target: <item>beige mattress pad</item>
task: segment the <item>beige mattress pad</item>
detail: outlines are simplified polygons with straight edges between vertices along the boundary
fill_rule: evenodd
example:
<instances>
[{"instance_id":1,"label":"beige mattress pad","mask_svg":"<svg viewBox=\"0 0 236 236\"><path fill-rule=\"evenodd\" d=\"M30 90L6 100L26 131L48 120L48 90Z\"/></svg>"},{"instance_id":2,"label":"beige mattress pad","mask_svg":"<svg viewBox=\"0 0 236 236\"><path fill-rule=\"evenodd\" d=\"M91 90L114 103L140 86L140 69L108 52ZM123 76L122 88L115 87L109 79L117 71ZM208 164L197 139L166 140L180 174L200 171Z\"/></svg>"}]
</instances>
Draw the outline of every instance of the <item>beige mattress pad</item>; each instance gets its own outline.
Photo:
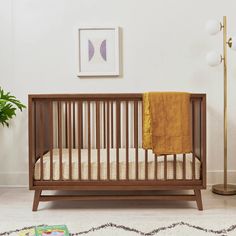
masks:
<instances>
[{"instance_id":1,"label":"beige mattress pad","mask_svg":"<svg viewBox=\"0 0 236 236\"><path fill-rule=\"evenodd\" d=\"M164 157L162 156L157 157L157 166L155 163L155 157L151 150L148 150L148 180L155 180L155 165L156 167L157 179L161 180L164 179ZM126 180L126 148L119 148L119 180ZM139 147L138 152L138 180L145 180L145 150ZM62 180L70 180L69 176L69 149L62 149ZM81 149L81 180L88 180L88 149ZM100 149L100 180L107 180L107 149ZM52 149L53 157L53 180L60 180L60 164L59 149ZM136 179L136 173L135 148L129 148L129 179L134 180ZM79 172L78 149L72 149L72 180L79 180ZM98 172L97 149L91 149L91 180L98 180ZM110 180L117 180L116 171L116 149L110 148ZM50 151L43 156L43 180L50 180ZM183 154L177 154L176 163L176 179L183 179ZM193 158L190 152L186 157L185 175L186 179L192 179L192 174L193 166L192 164ZM174 159L173 155L167 155L167 179L174 179ZM41 180L41 170L40 157L35 164L34 173L34 180ZM201 164L197 157L195 159L195 179L200 179L200 172Z\"/></svg>"}]
</instances>

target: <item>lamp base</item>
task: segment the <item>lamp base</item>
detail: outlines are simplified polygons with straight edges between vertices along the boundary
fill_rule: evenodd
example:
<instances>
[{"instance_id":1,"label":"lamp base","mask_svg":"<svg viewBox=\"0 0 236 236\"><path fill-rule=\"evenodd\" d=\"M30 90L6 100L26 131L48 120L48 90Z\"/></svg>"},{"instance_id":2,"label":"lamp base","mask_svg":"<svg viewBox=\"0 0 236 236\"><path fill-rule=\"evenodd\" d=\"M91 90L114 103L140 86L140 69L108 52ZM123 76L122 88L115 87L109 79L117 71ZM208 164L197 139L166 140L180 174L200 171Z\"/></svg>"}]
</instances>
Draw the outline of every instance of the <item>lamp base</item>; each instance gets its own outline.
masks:
<instances>
[{"instance_id":1,"label":"lamp base","mask_svg":"<svg viewBox=\"0 0 236 236\"><path fill-rule=\"evenodd\" d=\"M236 195L236 185L232 185L228 184L227 185L221 184L216 184L218 185L213 185L212 188L212 192L220 195Z\"/></svg>"}]
</instances>

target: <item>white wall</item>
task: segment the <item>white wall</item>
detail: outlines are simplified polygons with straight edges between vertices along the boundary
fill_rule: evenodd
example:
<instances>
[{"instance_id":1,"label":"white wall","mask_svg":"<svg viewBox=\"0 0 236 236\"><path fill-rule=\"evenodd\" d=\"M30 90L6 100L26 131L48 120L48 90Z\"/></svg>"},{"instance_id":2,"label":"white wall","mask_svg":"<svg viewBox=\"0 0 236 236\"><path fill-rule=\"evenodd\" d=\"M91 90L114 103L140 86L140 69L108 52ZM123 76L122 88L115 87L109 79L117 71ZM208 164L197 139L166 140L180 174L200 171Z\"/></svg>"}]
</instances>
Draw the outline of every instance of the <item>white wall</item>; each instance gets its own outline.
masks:
<instances>
[{"instance_id":1,"label":"white wall","mask_svg":"<svg viewBox=\"0 0 236 236\"><path fill-rule=\"evenodd\" d=\"M235 0L138 0L22 0L0 0L0 85L5 89L10 91L26 104L28 93L75 93L86 92L90 93L101 92L140 92L152 90L163 91L171 90L207 93L208 111L208 161L209 183L221 181L220 177L223 167L223 87L222 66L210 69L205 62L205 53L212 49L222 50L221 34L214 37L208 36L204 30L205 22L209 19L214 18L221 19L222 15L228 15L230 34L236 34L236 17L235 12L236 4ZM122 27L123 39L123 76L119 78L99 79L80 79L76 77L77 65L76 42L75 27L80 26L90 26L93 26L116 25ZM19 113L12 123L10 128L0 128L0 185L23 185L27 184L28 153L27 148L27 110L23 113ZM229 168L231 172L231 182L236 182L236 92L236 53L229 51Z\"/></svg>"}]
</instances>

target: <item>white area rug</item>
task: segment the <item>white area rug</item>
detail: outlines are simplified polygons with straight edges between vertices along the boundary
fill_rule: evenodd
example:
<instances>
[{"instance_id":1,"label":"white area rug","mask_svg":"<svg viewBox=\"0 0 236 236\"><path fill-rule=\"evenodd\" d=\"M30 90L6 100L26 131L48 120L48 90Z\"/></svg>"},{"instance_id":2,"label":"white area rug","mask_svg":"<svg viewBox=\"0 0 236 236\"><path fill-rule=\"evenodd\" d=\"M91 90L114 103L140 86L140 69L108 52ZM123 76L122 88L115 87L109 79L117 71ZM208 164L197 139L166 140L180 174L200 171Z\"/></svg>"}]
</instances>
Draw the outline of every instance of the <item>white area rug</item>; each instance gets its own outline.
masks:
<instances>
[{"instance_id":1,"label":"white area rug","mask_svg":"<svg viewBox=\"0 0 236 236\"><path fill-rule=\"evenodd\" d=\"M127 224L109 223L104 224L95 226L82 230L80 226L72 223L69 229L71 236L77 236L81 235L92 236L124 236L134 236L141 235L145 236L166 235L178 235L185 236L199 235L197 236L204 235L218 235L223 236L232 235L236 235L236 224L230 225L221 228L219 224L215 224L211 226L204 226L200 223L199 225L181 221L182 222L177 222L170 224L155 227L145 223L144 225L135 226L131 226L131 224ZM1 232L0 236L7 236L5 235L13 236L17 235L24 236L34 236L34 226L28 226L22 228L10 230L5 232ZM77 229L77 231L73 231L72 228ZM148 230L148 226L150 229Z\"/></svg>"}]
</instances>

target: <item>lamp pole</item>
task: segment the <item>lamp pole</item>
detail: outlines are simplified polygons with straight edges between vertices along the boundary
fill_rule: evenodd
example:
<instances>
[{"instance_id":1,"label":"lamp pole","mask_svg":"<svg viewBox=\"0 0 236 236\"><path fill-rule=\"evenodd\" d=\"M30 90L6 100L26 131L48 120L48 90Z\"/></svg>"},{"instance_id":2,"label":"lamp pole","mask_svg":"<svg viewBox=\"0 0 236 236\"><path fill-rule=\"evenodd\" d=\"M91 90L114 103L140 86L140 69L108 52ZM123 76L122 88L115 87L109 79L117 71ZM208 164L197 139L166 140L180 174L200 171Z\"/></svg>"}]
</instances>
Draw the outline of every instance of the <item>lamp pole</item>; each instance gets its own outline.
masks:
<instances>
[{"instance_id":1,"label":"lamp pole","mask_svg":"<svg viewBox=\"0 0 236 236\"><path fill-rule=\"evenodd\" d=\"M212 192L222 195L235 195L236 193L236 185L232 185L228 184L227 173L227 164L228 159L227 146L228 145L227 140L228 135L227 118L227 69L227 47L229 43L230 45L230 41L231 40L227 41L227 19L225 15L223 18L223 25L221 26L223 29L223 56L222 61L223 59L224 73L224 122L224 184L220 184L214 185L212 187Z\"/></svg>"}]
</instances>

